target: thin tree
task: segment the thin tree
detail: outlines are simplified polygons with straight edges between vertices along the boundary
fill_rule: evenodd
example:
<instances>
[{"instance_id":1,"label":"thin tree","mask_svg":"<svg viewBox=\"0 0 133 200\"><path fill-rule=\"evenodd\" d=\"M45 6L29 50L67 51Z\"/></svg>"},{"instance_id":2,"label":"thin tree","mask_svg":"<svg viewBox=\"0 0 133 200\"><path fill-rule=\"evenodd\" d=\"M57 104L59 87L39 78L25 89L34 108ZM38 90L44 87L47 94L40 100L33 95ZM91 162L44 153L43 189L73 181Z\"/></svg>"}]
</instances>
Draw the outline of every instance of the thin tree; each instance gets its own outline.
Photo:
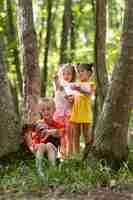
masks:
<instances>
[{"instance_id":1,"label":"thin tree","mask_svg":"<svg viewBox=\"0 0 133 200\"><path fill-rule=\"evenodd\" d=\"M65 0L64 3L64 11L63 18L62 29L61 38L60 53L60 63L64 63L68 62L68 54L67 50L68 46L68 38L71 25L71 6L72 0Z\"/></svg>"},{"instance_id":2,"label":"thin tree","mask_svg":"<svg viewBox=\"0 0 133 200\"><path fill-rule=\"evenodd\" d=\"M102 109L102 105L103 105L106 94L107 93L108 79L106 67L105 55L106 37L106 0L102 0L104 1L96 1L96 25L95 42L95 69L96 75L97 89L98 93L100 110Z\"/></svg>"},{"instance_id":3,"label":"thin tree","mask_svg":"<svg viewBox=\"0 0 133 200\"><path fill-rule=\"evenodd\" d=\"M101 111L104 101L107 92L108 80L108 76L106 68L106 62L105 57L106 47L105 49L106 43L106 0L102 1L99 1L91 0L92 6L93 15L96 27L95 33L94 50L95 67L96 81L96 85L97 85L96 89L94 102L93 109L93 118L92 133L94 137L95 129L96 125L98 116L100 111Z\"/></svg>"},{"instance_id":4,"label":"thin tree","mask_svg":"<svg viewBox=\"0 0 133 200\"><path fill-rule=\"evenodd\" d=\"M70 26L71 24L70 29L71 27L70 32L70 50L71 54L70 59L71 63L73 61L75 56L76 42L76 32L75 21L75 17L73 9L72 11L73 1L70 9L71 18L70 16Z\"/></svg>"},{"instance_id":5,"label":"thin tree","mask_svg":"<svg viewBox=\"0 0 133 200\"><path fill-rule=\"evenodd\" d=\"M22 94L22 76L20 68L20 63L19 56L18 45L17 47L18 41L16 40L18 40L16 32L16 28L13 21L13 12L11 0L7 0L7 10L8 24L7 22L8 26L8 31L9 35L8 35L10 43L12 40L13 45L14 43L13 49L13 53L14 59L13 63L14 63L16 67L17 77L18 84L19 86L20 94Z\"/></svg>"},{"instance_id":6,"label":"thin tree","mask_svg":"<svg viewBox=\"0 0 133 200\"><path fill-rule=\"evenodd\" d=\"M13 58L12 60L12 64L14 64L16 69L16 80L12 81L11 84L12 91L14 95L14 100L16 107L17 112L19 115L19 107L18 92L21 97L22 95L22 76L20 68L19 52L18 47L18 40L16 32L16 28L13 21L13 12L11 0L7 0L6 2L7 8L7 39L9 46L11 46L12 47L8 50L11 50L12 54L11 54Z\"/></svg>"},{"instance_id":7,"label":"thin tree","mask_svg":"<svg viewBox=\"0 0 133 200\"><path fill-rule=\"evenodd\" d=\"M51 30L52 20L51 22L52 16L52 5L53 1L52 0L48 0L47 3L48 16L47 21L47 32L45 42L44 60L44 64L42 76L41 89L41 95L44 96L46 95L47 84L48 74L48 55L50 44L51 34Z\"/></svg>"}]
</instances>

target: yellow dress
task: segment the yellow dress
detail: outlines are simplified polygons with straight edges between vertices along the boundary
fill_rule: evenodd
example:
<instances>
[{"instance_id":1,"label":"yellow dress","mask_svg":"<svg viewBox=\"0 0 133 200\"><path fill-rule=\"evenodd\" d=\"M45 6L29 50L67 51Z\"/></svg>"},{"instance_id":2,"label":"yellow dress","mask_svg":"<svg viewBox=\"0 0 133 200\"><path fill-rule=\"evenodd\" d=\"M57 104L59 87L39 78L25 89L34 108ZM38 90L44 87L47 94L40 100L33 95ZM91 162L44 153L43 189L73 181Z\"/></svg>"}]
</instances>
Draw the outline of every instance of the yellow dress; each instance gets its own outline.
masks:
<instances>
[{"instance_id":1,"label":"yellow dress","mask_svg":"<svg viewBox=\"0 0 133 200\"><path fill-rule=\"evenodd\" d=\"M81 123L92 123L92 117L91 102L91 95L86 95L82 93L80 93L74 96L74 104L73 104L71 113L70 122ZM88 82L88 86L89 88L89 84Z\"/></svg>"}]
</instances>

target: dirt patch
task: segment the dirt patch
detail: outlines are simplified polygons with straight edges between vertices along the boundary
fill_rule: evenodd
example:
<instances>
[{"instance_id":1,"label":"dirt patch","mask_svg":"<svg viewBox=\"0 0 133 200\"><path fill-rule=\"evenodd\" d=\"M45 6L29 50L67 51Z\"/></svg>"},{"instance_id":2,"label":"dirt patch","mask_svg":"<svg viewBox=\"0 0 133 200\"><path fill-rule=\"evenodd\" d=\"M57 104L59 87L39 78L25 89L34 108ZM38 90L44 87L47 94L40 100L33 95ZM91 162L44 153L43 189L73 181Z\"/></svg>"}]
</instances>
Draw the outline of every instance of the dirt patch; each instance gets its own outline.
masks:
<instances>
[{"instance_id":1,"label":"dirt patch","mask_svg":"<svg viewBox=\"0 0 133 200\"><path fill-rule=\"evenodd\" d=\"M4 189L0 190L0 200L133 200L133 189L132 185L124 185L113 188L105 187L103 187L91 188L87 187L78 192L74 191L66 191L65 187L64 186L60 186L56 188L52 187L51 186L47 187L46 186L42 187L36 191L31 191L27 192L21 191L17 191L15 188L3 190Z\"/></svg>"}]
</instances>

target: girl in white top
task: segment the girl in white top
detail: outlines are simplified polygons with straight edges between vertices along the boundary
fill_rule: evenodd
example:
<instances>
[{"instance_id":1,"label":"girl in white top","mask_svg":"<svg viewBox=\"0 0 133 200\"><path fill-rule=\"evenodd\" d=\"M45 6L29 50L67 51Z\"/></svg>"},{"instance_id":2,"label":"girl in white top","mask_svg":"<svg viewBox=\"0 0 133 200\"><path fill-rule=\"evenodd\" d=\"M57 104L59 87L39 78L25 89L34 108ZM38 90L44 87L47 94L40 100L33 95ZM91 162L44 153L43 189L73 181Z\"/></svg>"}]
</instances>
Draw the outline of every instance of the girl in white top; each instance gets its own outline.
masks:
<instances>
[{"instance_id":1,"label":"girl in white top","mask_svg":"<svg viewBox=\"0 0 133 200\"><path fill-rule=\"evenodd\" d=\"M75 81L76 72L75 71L74 65L70 64L63 64L62 66L61 64L59 71L54 77L54 97L56 109L55 116L54 116L56 120L64 123L65 125L65 129L63 137L61 139L61 157L63 158L67 155L71 154L72 150L72 137L69 122L70 115L71 109L71 93L69 92L68 85L67 83L71 83ZM69 102L68 100L69 98Z\"/></svg>"}]
</instances>

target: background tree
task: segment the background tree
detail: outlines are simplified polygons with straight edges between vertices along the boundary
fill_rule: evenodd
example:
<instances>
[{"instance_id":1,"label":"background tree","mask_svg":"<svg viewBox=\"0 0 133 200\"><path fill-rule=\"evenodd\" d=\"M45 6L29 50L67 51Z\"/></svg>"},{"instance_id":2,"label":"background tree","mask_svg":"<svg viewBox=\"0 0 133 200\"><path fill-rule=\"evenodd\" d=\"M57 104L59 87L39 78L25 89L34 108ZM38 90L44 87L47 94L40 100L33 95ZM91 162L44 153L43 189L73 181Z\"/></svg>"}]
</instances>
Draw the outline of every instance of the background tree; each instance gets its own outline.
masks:
<instances>
[{"instance_id":1,"label":"background tree","mask_svg":"<svg viewBox=\"0 0 133 200\"><path fill-rule=\"evenodd\" d=\"M74 2L72 0L71 7L71 11L70 9L71 13L70 11L71 15L71 18L70 16L71 21L70 34L70 62L73 62L74 61L76 46L76 34L77 36L76 32L75 19L75 13L73 9Z\"/></svg>"},{"instance_id":2,"label":"background tree","mask_svg":"<svg viewBox=\"0 0 133 200\"><path fill-rule=\"evenodd\" d=\"M63 17L62 30L61 38L60 53L60 63L67 63L68 61L68 51L67 53L68 47L68 41L70 40L68 40L71 24L71 6L72 0L64 0L64 13Z\"/></svg>"},{"instance_id":3,"label":"background tree","mask_svg":"<svg viewBox=\"0 0 133 200\"><path fill-rule=\"evenodd\" d=\"M44 63L42 76L41 89L41 95L44 96L46 95L47 84L48 74L48 56L50 43L51 35L51 30L52 20L51 22L52 16L52 5L53 1L52 0L48 0L47 3L48 16L47 19L47 30L45 42L45 45L44 50L45 48L44 55Z\"/></svg>"},{"instance_id":4,"label":"background tree","mask_svg":"<svg viewBox=\"0 0 133 200\"><path fill-rule=\"evenodd\" d=\"M16 110L19 116L19 102L18 98L21 96L22 98L22 76L20 66L19 54L18 45L18 39L16 31L16 27L14 24L14 18L13 13L14 9L13 8L13 4L11 0L6 0L6 4L7 8L6 7L7 12L6 29L7 29L6 34L7 32L7 48L8 54L11 59L8 59L9 73L10 71L13 75L14 73L14 79L9 81L11 82L10 83L14 99L14 103L15 103Z\"/></svg>"}]
</instances>

